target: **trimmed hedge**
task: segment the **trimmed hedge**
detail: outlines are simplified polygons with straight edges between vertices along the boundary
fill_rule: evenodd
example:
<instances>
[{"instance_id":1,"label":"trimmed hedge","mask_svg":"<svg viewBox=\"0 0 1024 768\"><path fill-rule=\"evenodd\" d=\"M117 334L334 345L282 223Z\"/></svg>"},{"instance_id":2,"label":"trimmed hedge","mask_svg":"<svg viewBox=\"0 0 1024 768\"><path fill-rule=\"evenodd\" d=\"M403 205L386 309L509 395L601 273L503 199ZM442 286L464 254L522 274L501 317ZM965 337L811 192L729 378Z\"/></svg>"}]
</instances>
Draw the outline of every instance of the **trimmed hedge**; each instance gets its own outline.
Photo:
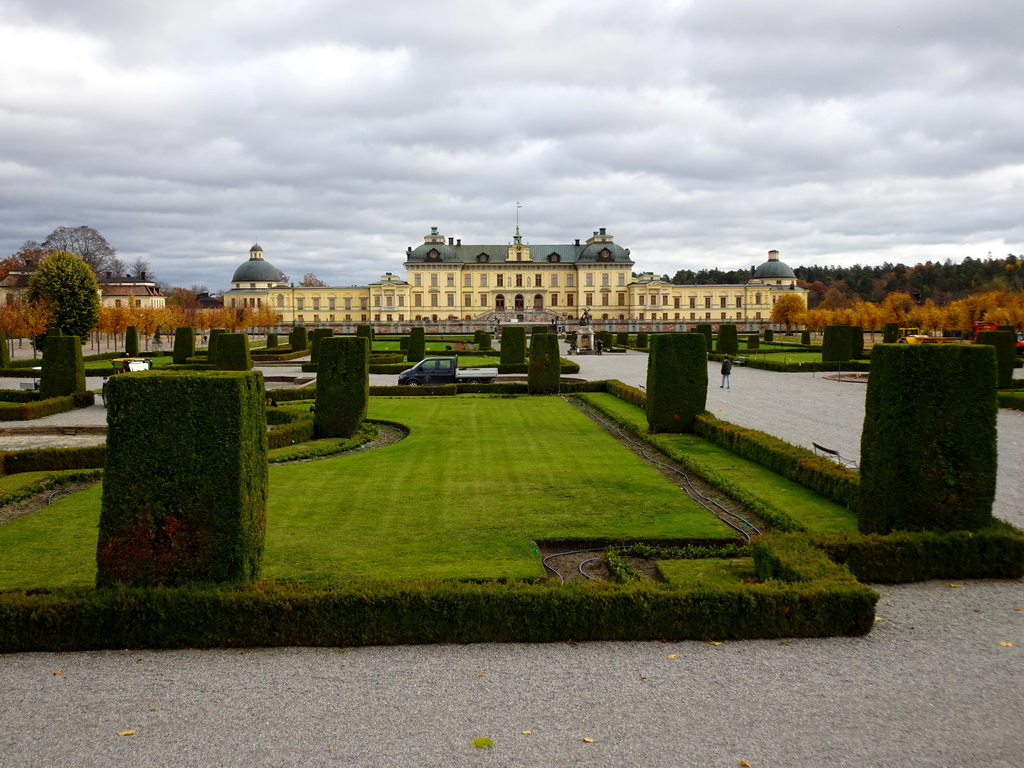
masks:
<instances>
[{"instance_id":1,"label":"trimmed hedge","mask_svg":"<svg viewBox=\"0 0 1024 768\"><path fill-rule=\"evenodd\" d=\"M754 334L747 337L746 342L746 346L748 350L758 350L760 345L759 341L759 337L755 334Z\"/></svg>"},{"instance_id":2,"label":"trimmed hedge","mask_svg":"<svg viewBox=\"0 0 1024 768\"><path fill-rule=\"evenodd\" d=\"M262 584L249 587L188 587L161 589L83 589L14 591L0 594L0 652L136 648L387 645L421 643L522 642L779 638L866 634L872 627L877 593L855 582L832 578L821 583L774 580L765 583L675 588L643 582L625 586L591 583L564 584L425 582L342 585Z\"/></svg>"},{"instance_id":3,"label":"trimmed hedge","mask_svg":"<svg viewBox=\"0 0 1024 768\"><path fill-rule=\"evenodd\" d=\"M864 329L860 326L850 326L850 359L855 360L864 357Z\"/></svg>"},{"instance_id":4,"label":"trimmed hedge","mask_svg":"<svg viewBox=\"0 0 1024 768\"><path fill-rule=\"evenodd\" d=\"M720 324L719 328L716 348L715 351L721 354L728 355L737 355L739 351L737 328L735 324Z\"/></svg>"},{"instance_id":5,"label":"trimmed hedge","mask_svg":"<svg viewBox=\"0 0 1024 768\"><path fill-rule=\"evenodd\" d=\"M87 407L94 404L95 396L90 392L83 392L65 396L42 399L38 399L37 393L26 392L25 395L35 395L36 399L23 401L20 405L6 405L0 406L0 421L28 421L70 411L76 408Z\"/></svg>"},{"instance_id":6,"label":"trimmed hedge","mask_svg":"<svg viewBox=\"0 0 1024 768\"><path fill-rule=\"evenodd\" d=\"M294 352L306 352L309 348L308 332L305 326L295 326L290 332L288 337L290 349Z\"/></svg>"},{"instance_id":7,"label":"trimmed hedge","mask_svg":"<svg viewBox=\"0 0 1024 768\"><path fill-rule=\"evenodd\" d=\"M695 434L735 454L752 461L837 503L853 507L859 497L859 476L857 472L842 466L801 446L794 445L766 433L736 425L719 419L708 412L697 417L694 430Z\"/></svg>"},{"instance_id":8,"label":"trimmed hedge","mask_svg":"<svg viewBox=\"0 0 1024 768\"><path fill-rule=\"evenodd\" d=\"M227 371L247 371L252 369L252 360L249 352L246 333L222 333L217 337L216 348L216 368Z\"/></svg>"},{"instance_id":9,"label":"trimmed hedge","mask_svg":"<svg viewBox=\"0 0 1024 768\"><path fill-rule=\"evenodd\" d=\"M1024 576L1024 533L1002 521L994 520L993 524L977 531L898 531L885 535L853 535L833 534L816 536L813 540L833 561L845 564L858 579L871 582L898 583L937 579L995 578L1002 579L1018 579Z\"/></svg>"},{"instance_id":10,"label":"trimmed hedge","mask_svg":"<svg viewBox=\"0 0 1024 768\"><path fill-rule=\"evenodd\" d=\"M258 578L261 566L268 486L267 437L263 379L258 372L169 373L154 371L132 376L117 376L108 381L108 437L97 551L97 586L120 584L149 586L204 582L249 582Z\"/></svg>"},{"instance_id":11,"label":"trimmed hedge","mask_svg":"<svg viewBox=\"0 0 1024 768\"><path fill-rule=\"evenodd\" d=\"M139 338L137 326L127 326L125 334L125 351L127 352L128 356L135 357L139 355Z\"/></svg>"},{"instance_id":12,"label":"trimmed hedge","mask_svg":"<svg viewBox=\"0 0 1024 768\"><path fill-rule=\"evenodd\" d=\"M268 333L266 341L266 348L271 349L276 348L279 344L279 337L277 333Z\"/></svg>"},{"instance_id":13,"label":"trimmed hedge","mask_svg":"<svg viewBox=\"0 0 1024 768\"><path fill-rule=\"evenodd\" d=\"M217 345L220 336L227 332L225 328L210 329L206 356L208 364L215 368L219 368L218 355L218 350Z\"/></svg>"},{"instance_id":14,"label":"trimmed hedge","mask_svg":"<svg viewBox=\"0 0 1024 768\"><path fill-rule=\"evenodd\" d=\"M80 339L76 336L47 335L44 348L39 385L39 395L42 400L62 397L85 392L85 374Z\"/></svg>"},{"instance_id":15,"label":"trimmed hedge","mask_svg":"<svg viewBox=\"0 0 1024 768\"><path fill-rule=\"evenodd\" d=\"M1013 386L1013 374L1016 357L1016 333L999 330L997 331L978 331L976 344L992 346L995 350L996 354L998 384L998 388L1007 388Z\"/></svg>"},{"instance_id":16,"label":"trimmed hedge","mask_svg":"<svg viewBox=\"0 0 1024 768\"><path fill-rule=\"evenodd\" d=\"M1000 391L998 394L998 403L999 407L1024 411L1024 392L1018 391Z\"/></svg>"},{"instance_id":17,"label":"trimmed hedge","mask_svg":"<svg viewBox=\"0 0 1024 768\"><path fill-rule=\"evenodd\" d=\"M695 419L706 409L708 379L707 364L707 352L702 335L681 333L656 334L652 340L647 369L646 387L647 391L646 406L648 424L651 432L669 432L676 433L693 432Z\"/></svg>"},{"instance_id":18,"label":"trimmed hedge","mask_svg":"<svg viewBox=\"0 0 1024 768\"><path fill-rule=\"evenodd\" d=\"M8 340L6 334L3 330L0 330L0 369L9 367L11 363L8 346Z\"/></svg>"},{"instance_id":19,"label":"trimmed hedge","mask_svg":"<svg viewBox=\"0 0 1024 768\"><path fill-rule=\"evenodd\" d=\"M769 343L773 342L774 338L774 333L773 329L769 327L770 328L765 328L764 333L764 339L765 343Z\"/></svg>"},{"instance_id":20,"label":"trimmed hedge","mask_svg":"<svg viewBox=\"0 0 1024 768\"><path fill-rule=\"evenodd\" d=\"M625 347L629 345L629 336L628 332L618 332L616 336L616 345L621 347Z\"/></svg>"},{"instance_id":21,"label":"trimmed hedge","mask_svg":"<svg viewBox=\"0 0 1024 768\"><path fill-rule=\"evenodd\" d=\"M882 343L888 344L897 343L898 339L899 327L898 323L892 322L894 323L885 323L882 330L883 334Z\"/></svg>"},{"instance_id":22,"label":"trimmed hedge","mask_svg":"<svg viewBox=\"0 0 1024 768\"><path fill-rule=\"evenodd\" d=\"M819 584L830 581L855 583L856 579L847 566L835 563L804 534L782 533L763 537L754 544L755 571L761 580L775 579L789 583L814 582Z\"/></svg>"},{"instance_id":23,"label":"trimmed hedge","mask_svg":"<svg viewBox=\"0 0 1024 768\"><path fill-rule=\"evenodd\" d=\"M375 333L372 326L367 324L365 324L356 326L356 336L359 337L366 338L368 343L368 348L372 350L372 345L375 338Z\"/></svg>"},{"instance_id":24,"label":"trimmed hedge","mask_svg":"<svg viewBox=\"0 0 1024 768\"><path fill-rule=\"evenodd\" d=\"M173 364L186 364L188 358L194 357L196 352L195 335L195 329L191 327L180 327L176 329L173 350Z\"/></svg>"},{"instance_id":25,"label":"trimmed hedge","mask_svg":"<svg viewBox=\"0 0 1024 768\"><path fill-rule=\"evenodd\" d=\"M803 346L811 346L811 335L809 330L805 330L801 332L801 340L800 344Z\"/></svg>"},{"instance_id":26,"label":"trimmed hedge","mask_svg":"<svg viewBox=\"0 0 1024 768\"><path fill-rule=\"evenodd\" d=\"M23 501L37 495L56 488L60 488L73 483L98 481L102 476L102 471L97 469L88 470L60 472L12 491L0 493L0 507Z\"/></svg>"},{"instance_id":27,"label":"trimmed hedge","mask_svg":"<svg viewBox=\"0 0 1024 768\"><path fill-rule=\"evenodd\" d=\"M310 359L310 363L314 365L318 364L318 342L324 338L328 338L333 336L333 329L329 328L315 328L309 335L309 339L311 350Z\"/></svg>"},{"instance_id":28,"label":"trimmed hedge","mask_svg":"<svg viewBox=\"0 0 1024 768\"><path fill-rule=\"evenodd\" d=\"M407 362L414 363L422 361L426 355L425 329L422 326L412 327L409 337L407 356Z\"/></svg>"},{"instance_id":29,"label":"trimmed hedge","mask_svg":"<svg viewBox=\"0 0 1024 768\"><path fill-rule=\"evenodd\" d=\"M852 349L851 327L847 325L831 325L825 327L824 331L822 349L822 363L850 361Z\"/></svg>"},{"instance_id":30,"label":"trimmed hedge","mask_svg":"<svg viewBox=\"0 0 1024 768\"><path fill-rule=\"evenodd\" d=\"M867 533L887 533L894 530L978 530L990 524L996 479L996 352L991 346L882 344L874 347L866 398L861 447L861 497L857 506L860 531Z\"/></svg>"},{"instance_id":31,"label":"trimmed hedge","mask_svg":"<svg viewBox=\"0 0 1024 768\"><path fill-rule=\"evenodd\" d=\"M708 324L697 324L692 332L701 334L705 336L706 344L706 349L710 352L714 349L712 325Z\"/></svg>"},{"instance_id":32,"label":"trimmed hedge","mask_svg":"<svg viewBox=\"0 0 1024 768\"><path fill-rule=\"evenodd\" d=\"M12 475L26 472L45 471L100 469L105 465L106 445L97 445L71 448L57 448L31 449L13 452L0 452L0 475Z\"/></svg>"},{"instance_id":33,"label":"trimmed hedge","mask_svg":"<svg viewBox=\"0 0 1024 768\"><path fill-rule=\"evenodd\" d=\"M319 438L334 437L350 437L357 432L367 413L369 397L369 380L368 359L369 341L363 336L325 338L320 340L320 361L318 365L316 412L314 422L315 435Z\"/></svg>"},{"instance_id":34,"label":"trimmed hedge","mask_svg":"<svg viewBox=\"0 0 1024 768\"><path fill-rule=\"evenodd\" d=\"M526 360L526 335L525 328L521 326L507 326L501 331L500 363L504 365L523 365Z\"/></svg>"},{"instance_id":35,"label":"trimmed hedge","mask_svg":"<svg viewBox=\"0 0 1024 768\"><path fill-rule=\"evenodd\" d=\"M528 379L528 386L530 394L554 394L559 391L560 377L560 361L558 339L556 335L544 332L534 334L532 338L530 356Z\"/></svg>"},{"instance_id":36,"label":"trimmed hedge","mask_svg":"<svg viewBox=\"0 0 1024 768\"><path fill-rule=\"evenodd\" d=\"M649 341L649 337L647 333L642 332L637 334L635 346L639 349L644 349L648 348Z\"/></svg>"}]
</instances>

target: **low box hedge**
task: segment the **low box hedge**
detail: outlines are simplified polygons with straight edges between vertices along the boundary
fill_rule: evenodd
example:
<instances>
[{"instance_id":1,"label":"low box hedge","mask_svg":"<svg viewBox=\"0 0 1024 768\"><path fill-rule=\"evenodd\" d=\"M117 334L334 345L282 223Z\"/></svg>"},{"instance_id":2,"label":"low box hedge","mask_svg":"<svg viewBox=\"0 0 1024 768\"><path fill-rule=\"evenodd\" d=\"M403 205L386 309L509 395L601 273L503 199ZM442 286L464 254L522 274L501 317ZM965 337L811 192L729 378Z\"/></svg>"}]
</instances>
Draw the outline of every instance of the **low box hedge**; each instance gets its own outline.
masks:
<instances>
[{"instance_id":1,"label":"low box hedge","mask_svg":"<svg viewBox=\"0 0 1024 768\"><path fill-rule=\"evenodd\" d=\"M992 525L977 531L898 531L888 534L832 534L815 536L812 541L833 560L846 565L857 579L864 581L887 583L911 582L932 579L955 579L980 578L1019 579L1024 576L1024 533L1005 522L997 520Z\"/></svg>"},{"instance_id":2,"label":"low box hedge","mask_svg":"<svg viewBox=\"0 0 1024 768\"><path fill-rule=\"evenodd\" d=\"M38 399L38 394L26 392L25 395L36 395L35 399L25 400L17 404L11 401L0 403L0 421L25 421L37 419L56 414L70 411L78 408L91 406L94 402L95 397L93 393L89 392L76 393L72 395L42 399Z\"/></svg>"},{"instance_id":3,"label":"low box hedge","mask_svg":"<svg viewBox=\"0 0 1024 768\"><path fill-rule=\"evenodd\" d=\"M106 455L106 445L31 449L19 451L0 452L0 475L8 475L36 471L102 469Z\"/></svg>"}]
</instances>

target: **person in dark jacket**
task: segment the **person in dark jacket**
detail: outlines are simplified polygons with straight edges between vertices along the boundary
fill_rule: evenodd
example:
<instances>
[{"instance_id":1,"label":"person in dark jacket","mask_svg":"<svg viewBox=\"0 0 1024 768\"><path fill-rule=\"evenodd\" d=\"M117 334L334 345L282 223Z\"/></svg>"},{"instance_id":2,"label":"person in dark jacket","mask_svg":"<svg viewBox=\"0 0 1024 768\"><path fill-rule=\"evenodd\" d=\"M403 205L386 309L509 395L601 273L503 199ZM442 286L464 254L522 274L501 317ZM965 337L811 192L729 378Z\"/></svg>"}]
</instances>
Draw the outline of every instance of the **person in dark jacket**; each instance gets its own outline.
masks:
<instances>
[{"instance_id":1,"label":"person in dark jacket","mask_svg":"<svg viewBox=\"0 0 1024 768\"><path fill-rule=\"evenodd\" d=\"M728 356L724 356L721 367L722 381L720 388L730 388L730 380L732 363Z\"/></svg>"}]
</instances>

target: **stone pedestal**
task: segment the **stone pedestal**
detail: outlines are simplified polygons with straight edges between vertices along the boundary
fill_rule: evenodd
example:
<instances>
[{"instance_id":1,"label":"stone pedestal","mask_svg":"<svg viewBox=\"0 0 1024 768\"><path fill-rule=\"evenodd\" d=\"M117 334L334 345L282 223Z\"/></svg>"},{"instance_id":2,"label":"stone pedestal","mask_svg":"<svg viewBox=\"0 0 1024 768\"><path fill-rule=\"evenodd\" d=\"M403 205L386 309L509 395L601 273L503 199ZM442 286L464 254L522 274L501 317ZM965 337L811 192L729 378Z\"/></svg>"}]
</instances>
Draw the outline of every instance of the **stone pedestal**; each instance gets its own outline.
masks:
<instances>
[{"instance_id":1,"label":"stone pedestal","mask_svg":"<svg viewBox=\"0 0 1024 768\"><path fill-rule=\"evenodd\" d=\"M576 341L579 354L590 354L594 353L594 333L592 327L588 326L578 328L577 333Z\"/></svg>"}]
</instances>

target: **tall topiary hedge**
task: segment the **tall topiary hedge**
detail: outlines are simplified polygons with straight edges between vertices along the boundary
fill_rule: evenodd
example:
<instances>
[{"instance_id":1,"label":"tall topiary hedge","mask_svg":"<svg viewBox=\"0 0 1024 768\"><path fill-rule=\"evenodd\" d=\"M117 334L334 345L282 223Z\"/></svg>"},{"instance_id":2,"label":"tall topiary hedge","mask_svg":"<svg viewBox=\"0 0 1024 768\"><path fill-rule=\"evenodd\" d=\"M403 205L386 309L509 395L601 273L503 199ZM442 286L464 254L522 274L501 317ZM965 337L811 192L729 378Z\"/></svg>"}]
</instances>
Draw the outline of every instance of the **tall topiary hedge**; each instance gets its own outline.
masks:
<instances>
[{"instance_id":1,"label":"tall topiary hedge","mask_svg":"<svg viewBox=\"0 0 1024 768\"><path fill-rule=\"evenodd\" d=\"M138 331L136 326L128 326L125 333L125 350L128 355L134 357L139 355L139 340Z\"/></svg>"},{"instance_id":2,"label":"tall topiary hedge","mask_svg":"<svg viewBox=\"0 0 1024 768\"><path fill-rule=\"evenodd\" d=\"M873 350L861 444L860 477L861 498L858 504L859 528L866 533L887 533L894 530L976 530L990 523L996 476L996 351L987 345L877 345Z\"/></svg>"},{"instance_id":3,"label":"tall topiary hedge","mask_svg":"<svg viewBox=\"0 0 1024 768\"><path fill-rule=\"evenodd\" d=\"M609 331L598 331L596 337L601 339L603 346L605 350L611 349L614 345L614 334Z\"/></svg>"},{"instance_id":4,"label":"tall topiary hedge","mask_svg":"<svg viewBox=\"0 0 1024 768\"><path fill-rule=\"evenodd\" d=\"M850 360L851 352L851 330L849 325L831 325L825 327L824 331L822 349L822 362L844 362Z\"/></svg>"},{"instance_id":5,"label":"tall topiary hedge","mask_svg":"<svg viewBox=\"0 0 1024 768\"><path fill-rule=\"evenodd\" d=\"M408 344L407 358L408 362L416 363L423 360L425 356L425 329L421 326L411 328Z\"/></svg>"},{"instance_id":6,"label":"tall topiary hedge","mask_svg":"<svg viewBox=\"0 0 1024 768\"><path fill-rule=\"evenodd\" d=\"M207 363L218 368L217 347L219 337L225 333L225 329L218 328L216 329L211 329L209 333L209 339L207 349Z\"/></svg>"},{"instance_id":7,"label":"tall topiary hedge","mask_svg":"<svg viewBox=\"0 0 1024 768\"><path fill-rule=\"evenodd\" d=\"M707 387L708 383L707 352L704 334L682 333L657 334L652 337L647 369L646 390L646 409L649 431L654 432L692 433L697 416L706 410Z\"/></svg>"},{"instance_id":8,"label":"tall topiary hedge","mask_svg":"<svg viewBox=\"0 0 1024 768\"><path fill-rule=\"evenodd\" d=\"M890 323L884 323L882 331L883 335L882 342L886 344L897 343L898 339L899 324L894 322Z\"/></svg>"},{"instance_id":9,"label":"tall topiary hedge","mask_svg":"<svg viewBox=\"0 0 1024 768\"><path fill-rule=\"evenodd\" d=\"M711 324L699 324L695 327L694 331L705 336L706 350L709 352L714 349L713 340L713 332Z\"/></svg>"},{"instance_id":10,"label":"tall topiary hedge","mask_svg":"<svg viewBox=\"0 0 1024 768\"><path fill-rule=\"evenodd\" d=\"M108 433L97 555L97 585L104 586L122 583L139 586L176 585L194 582L251 582L258 579L262 559L268 486L267 442L263 379L258 372L155 372L110 378L107 389Z\"/></svg>"},{"instance_id":11,"label":"tall topiary hedge","mask_svg":"<svg viewBox=\"0 0 1024 768\"><path fill-rule=\"evenodd\" d=\"M800 343L804 346L811 346L811 335L809 330L803 330L801 333L801 339Z\"/></svg>"},{"instance_id":12,"label":"tall topiary hedge","mask_svg":"<svg viewBox=\"0 0 1024 768\"><path fill-rule=\"evenodd\" d=\"M76 336L47 335L44 346L39 387L40 399L68 396L77 393L85 392L85 377L80 338Z\"/></svg>"},{"instance_id":13,"label":"tall topiary hedge","mask_svg":"<svg viewBox=\"0 0 1024 768\"><path fill-rule=\"evenodd\" d=\"M368 343L368 348L372 351L375 334L372 326L364 324L365 325L358 325L356 329L356 336L359 337L366 338Z\"/></svg>"},{"instance_id":14,"label":"tall topiary hedge","mask_svg":"<svg viewBox=\"0 0 1024 768\"><path fill-rule=\"evenodd\" d=\"M500 364L524 364L526 359L526 335L525 328L521 326L507 326L501 332Z\"/></svg>"},{"instance_id":15,"label":"tall topiary hedge","mask_svg":"<svg viewBox=\"0 0 1024 768\"><path fill-rule=\"evenodd\" d=\"M489 333L480 331L477 343L478 350L492 350L492 335Z\"/></svg>"},{"instance_id":16,"label":"tall topiary hedge","mask_svg":"<svg viewBox=\"0 0 1024 768\"><path fill-rule=\"evenodd\" d=\"M309 338L311 349L310 364L318 364L318 342L325 338L334 336L332 328L317 328L310 333Z\"/></svg>"},{"instance_id":17,"label":"tall topiary hedge","mask_svg":"<svg viewBox=\"0 0 1024 768\"><path fill-rule=\"evenodd\" d=\"M1015 332L1000 331L980 331L977 335L977 344L991 346L995 349L996 355L999 388L1006 388L1012 386L1014 366L1016 357L1016 337Z\"/></svg>"},{"instance_id":18,"label":"tall topiary hedge","mask_svg":"<svg viewBox=\"0 0 1024 768\"><path fill-rule=\"evenodd\" d=\"M747 346L747 350L754 350L759 349L759 337L755 334L751 334L746 338Z\"/></svg>"},{"instance_id":19,"label":"tall topiary hedge","mask_svg":"<svg viewBox=\"0 0 1024 768\"><path fill-rule=\"evenodd\" d=\"M716 351L721 354L730 355L737 355L739 350L737 328L735 324L721 324L719 327Z\"/></svg>"},{"instance_id":20,"label":"tall topiary hedge","mask_svg":"<svg viewBox=\"0 0 1024 768\"><path fill-rule=\"evenodd\" d=\"M268 349L277 347L279 344L279 337L277 333L268 333L266 341L266 346Z\"/></svg>"},{"instance_id":21,"label":"tall topiary hedge","mask_svg":"<svg viewBox=\"0 0 1024 768\"><path fill-rule=\"evenodd\" d=\"M187 359L195 356L195 329L191 327L178 327L175 332L172 360L174 364L183 364L187 363Z\"/></svg>"},{"instance_id":22,"label":"tall topiary hedge","mask_svg":"<svg viewBox=\"0 0 1024 768\"><path fill-rule=\"evenodd\" d=\"M309 346L308 333L306 326L294 326L289 334L289 345L292 352L298 352L308 350Z\"/></svg>"},{"instance_id":23,"label":"tall topiary hedge","mask_svg":"<svg viewBox=\"0 0 1024 768\"><path fill-rule=\"evenodd\" d=\"M364 336L349 337L325 337L319 341L320 350L318 358L316 403L314 432L317 437L350 437L356 433L366 416L369 397L369 359L370 341Z\"/></svg>"},{"instance_id":24,"label":"tall topiary hedge","mask_svg":"<svg viewBox=\"0 0 1024 768\"><path fill-rule=\"evenodd\" d=\"M547 334L548 330L547 326L539 325L533 325L530 330L530 336L531 340L539 334Z\"/></svg>"},{"instance_id":25,"label":"tall topiary hedge","mask_svg":"<svg viewBox=\"0 0 1024 768\"><path fill-rule=\"evenodd\" d=\"M850 359L856 360L864 356L864 329L860 326L850 326Z\"/></svg>"},{"instance_id":26,"label":"tall topiary hedge","mask_svg":"<svg viewBox=\"0 0 1024 768\"><path fill-rule=\"evenodd\" d=\"M774 332L772 328L766 328L764 331L764 339L765 343L769 343L773 342L774 338Z\"/></svg>"},{"instance_id":27,"label":"tall topiary hedge","mask_svg":"<svg viewBox=\"0 0 1024 768\"><path fill-rule=\"evenodd\" d=\"M248 371L253 367L247 341L247 335L243 333L223 333L218 335L216 345L216 366L219 370L232 371Z\"/></svg>"},{"instance_id":28,"label":"tall topiary hedge","mask_svg":"<svg viewBox=\"0 0 1024 768\"><path fill-rule=\"evenodd\" d=\"M531 343L528 376L528 385L530 394L555 394L559 391L560 377L560 358L557 335L545 333L538 333L533 336Z\"/></svg>"},{"instance_id":29,"label":"tall topiary hedge","mask_svg":"<svg viewBox=\"0 0 1024 768\"><path fill-rule=\"evenodd\" d=\"M628 332L618 332L616 338L616 345L622 347L628 346L629 342L629 336Z\"/></svg>"},{"instance_id":30,"label":"tall topiary hedge","mask_svg":"<svg viewBox=\"0 0 1024 768\"><path fill-rule=\"evenodd\" d=\"M10 366L10 355L8 347L8 340L6 334L3 330L0 330L0 368L6 368Z\"/></svg>"},{"instance_id":31,"label":"tall topiary hedge","mask_svg":"<svg viewBox=\"0 0 1024 768\"><path fill-rule=\"evenodd\" d=\"M648 334L644 332L637 333L636 342L636 347L639 349L646 349L648 346Z\"/></svg>"}]
</instances>

